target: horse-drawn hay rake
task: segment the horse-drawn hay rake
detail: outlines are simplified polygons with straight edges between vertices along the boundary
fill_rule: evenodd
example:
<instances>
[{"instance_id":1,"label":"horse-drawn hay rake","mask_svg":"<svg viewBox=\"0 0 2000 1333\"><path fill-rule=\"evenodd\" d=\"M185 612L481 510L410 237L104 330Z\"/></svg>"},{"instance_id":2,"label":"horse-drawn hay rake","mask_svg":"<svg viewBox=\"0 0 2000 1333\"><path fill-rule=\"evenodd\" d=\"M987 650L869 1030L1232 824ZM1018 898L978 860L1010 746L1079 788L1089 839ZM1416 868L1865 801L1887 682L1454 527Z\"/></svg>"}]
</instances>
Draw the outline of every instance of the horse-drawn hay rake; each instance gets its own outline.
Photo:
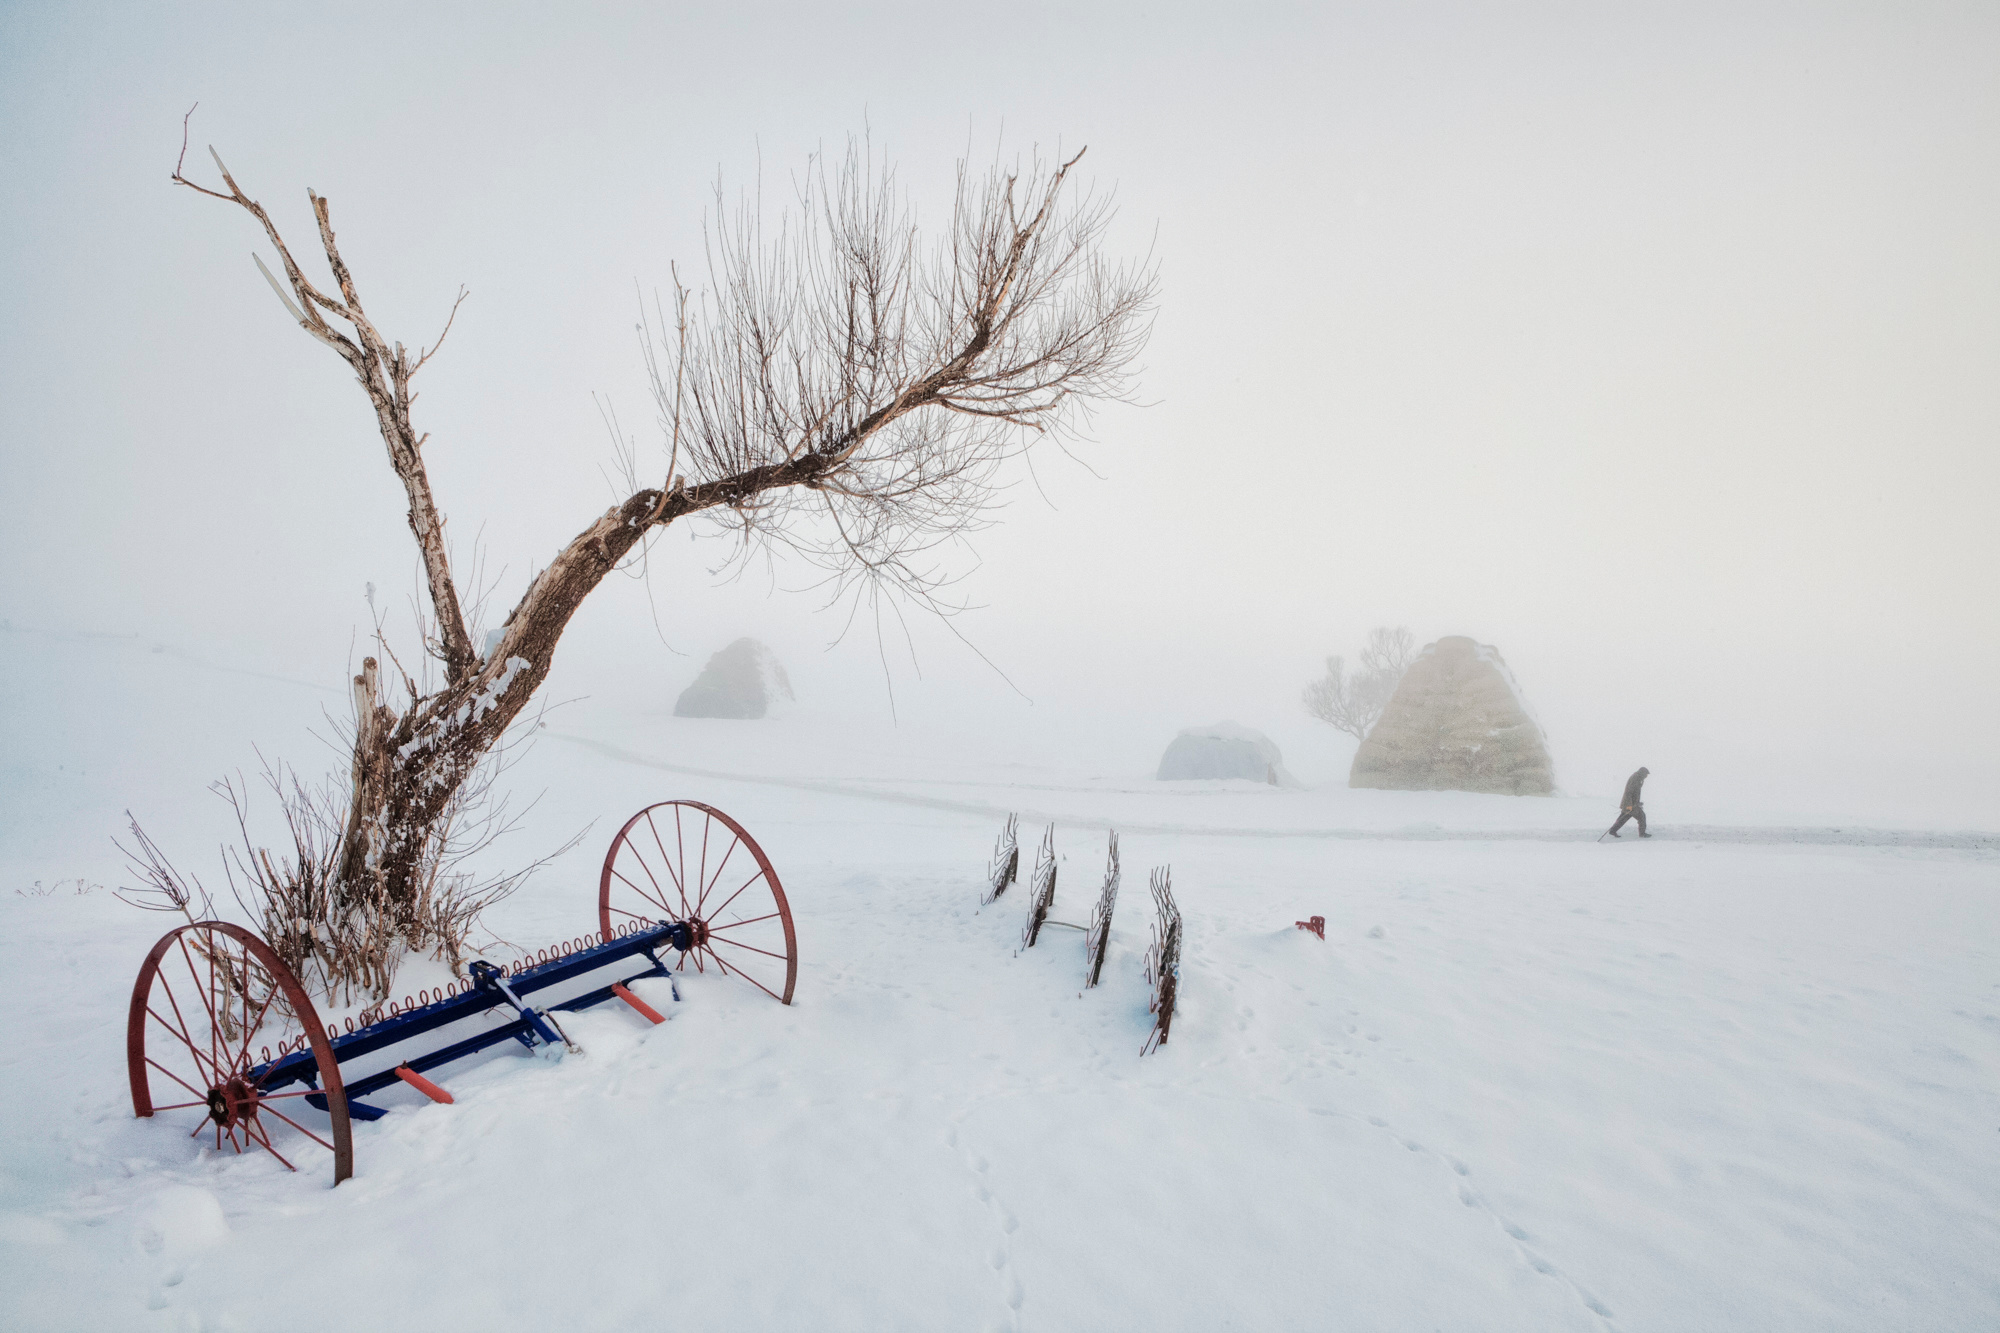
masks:
<instances>
[{"instance_id":1,"label":"horse-drawn hay rake","mask_svg":"<svg viewBox=\"0 0 2000 1333\"><path fill-rule=\"evenodd\" d=\"M615 836L600 873L597 931L502 967L476 960L462 979L344 1021L344 1030L321 1023L305 989L268 943L238 925L213 919L181 926L165 935L148 954L135 983L128 1020L128 1066L136 1115L176 1114L193 1125L189 1138L212 1132L215 1149L268 1153L286 1166L313 1145L332 1153L335 1185L353 1174L352 1119L376 1120L387 1112L361 1099L401 1083L441 1103L453 1098L425 1073L510 1041L543 1055L574 1049L556 1016L617 999L653 1024L666 1018L629 988L645 978L664 978L677 1001L676 976L708 972L746 981L780 1003L790 1004L798 970L794 924L780 880L756 841L731 817L695 801L667 801L640 810Z\"/></svg>"}]
</instances>

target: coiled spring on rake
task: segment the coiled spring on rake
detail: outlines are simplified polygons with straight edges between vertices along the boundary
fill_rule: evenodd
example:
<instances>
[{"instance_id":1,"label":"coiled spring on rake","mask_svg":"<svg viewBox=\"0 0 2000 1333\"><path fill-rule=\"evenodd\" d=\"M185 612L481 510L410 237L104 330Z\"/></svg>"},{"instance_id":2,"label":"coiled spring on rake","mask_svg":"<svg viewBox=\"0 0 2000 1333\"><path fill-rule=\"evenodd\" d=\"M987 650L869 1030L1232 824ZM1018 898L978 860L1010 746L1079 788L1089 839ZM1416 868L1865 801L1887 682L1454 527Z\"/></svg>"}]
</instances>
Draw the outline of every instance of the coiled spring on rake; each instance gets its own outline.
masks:
<instances>
[{"instance_id":1,"label":"coiled spring on rake","mask_svg":"<svg viewBox=\"0 0 2000 1333\"><path fill-rule=\"evenodd\" d=\"M401 1000L375 1005L326 1028L328 1040L337 1040L344 1033L350 1035L360 1028L459 996L474 984L470 979L458 979L437 988L422 988L413 996L405 996ZM577 937L521 957L501 966L502 974L513 976L604 942L597 934ZM311 1039L305 1033L279 1043L275 1058L282 1058L306 1047ZM613 938L622 938L642 928L651 928L653 922L640 920L621 924L613 929ZM267 1065L274 1058L270 1046L261 1048L262 1059Z\"/></svg>"}]
</instances>

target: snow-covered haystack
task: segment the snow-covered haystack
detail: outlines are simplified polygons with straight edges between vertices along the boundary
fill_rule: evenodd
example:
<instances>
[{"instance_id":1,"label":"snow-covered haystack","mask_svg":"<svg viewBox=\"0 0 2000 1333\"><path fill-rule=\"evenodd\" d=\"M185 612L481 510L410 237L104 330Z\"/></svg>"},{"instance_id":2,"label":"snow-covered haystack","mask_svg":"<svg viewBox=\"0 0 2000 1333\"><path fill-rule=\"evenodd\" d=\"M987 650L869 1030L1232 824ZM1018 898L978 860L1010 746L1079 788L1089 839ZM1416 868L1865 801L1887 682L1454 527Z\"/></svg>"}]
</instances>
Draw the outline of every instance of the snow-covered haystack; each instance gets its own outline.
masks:
<instances>
[{"instance_id":1,"label":"snow-covered haystack","mask_svg":"<svg viewBox=\"0 0 2000 1333\"><path fill-rule=\"evenodd\" d=\"M1238 778L1278 785L1296 785L1284 768L1278 747L1265 735L1230 721L1181 731L1165 751L1157 773L1157 780L1212 779Z\"/></svg>"},{"instance_id":2,"label":"snow-covered haystack","mask_svg":"<svg viewBox=\"0 0 2000 1333\"><path fill-rule=\"evenodd\" d=\"M756 719L764 717L772 700L779 698L790 700L795 698L786 673L769 648L754 639L745 636L714 654L696 680L678 698L673 712L677 717Z\"/></svg>"},{"instance_id":3,"label":"snow-covered haystack","mask_svg":"<svg viewBox=\"0 0 2000 1333\"><path fill-rule=\"evenodd\" d=\"M1357 752L1350 773L1350 787L1407 790L1456 790L1496 794L1547 795L1554 791L1552 763L1542 730L1528 711L1515 682L1496 649L1459 635L1429 644L1412 665Z\"/></svg>"}]
</instances>

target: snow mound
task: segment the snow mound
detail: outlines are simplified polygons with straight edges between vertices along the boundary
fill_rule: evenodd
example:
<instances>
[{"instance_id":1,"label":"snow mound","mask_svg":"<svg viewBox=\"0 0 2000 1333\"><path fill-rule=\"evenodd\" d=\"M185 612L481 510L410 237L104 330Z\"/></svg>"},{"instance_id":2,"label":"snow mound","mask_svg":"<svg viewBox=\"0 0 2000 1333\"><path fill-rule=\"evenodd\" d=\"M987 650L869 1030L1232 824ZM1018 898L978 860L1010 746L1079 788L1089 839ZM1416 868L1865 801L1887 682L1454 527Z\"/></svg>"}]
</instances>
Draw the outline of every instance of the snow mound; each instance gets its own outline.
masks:
<instances>
[{"instance_id":1,"label":"snow mound","mask_svg":"<svg viewBox=\"0 0 2000 1333\"><path fill-rule=\"evenodd\" d=\"M1159 781L1238 778L1275 785L1292 786L1298 785L1284 769L1278 746L1262 733L1227 720L1207 727L1183 729L1166 749L1156 774Z\"/></svg>"}]
</instances>

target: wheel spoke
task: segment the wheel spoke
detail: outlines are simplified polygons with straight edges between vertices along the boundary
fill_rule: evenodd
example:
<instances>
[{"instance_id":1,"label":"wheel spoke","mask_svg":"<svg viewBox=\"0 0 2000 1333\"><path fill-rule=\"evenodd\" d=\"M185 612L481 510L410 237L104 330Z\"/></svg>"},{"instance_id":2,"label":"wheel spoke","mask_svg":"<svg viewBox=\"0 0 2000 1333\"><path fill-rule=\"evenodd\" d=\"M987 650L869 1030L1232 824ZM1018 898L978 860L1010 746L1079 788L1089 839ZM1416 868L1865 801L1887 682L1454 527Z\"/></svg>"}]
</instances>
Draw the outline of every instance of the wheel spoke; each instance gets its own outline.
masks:
<instances>
[{"instance_id":1,"label":"wheel spoke","mask_svg":"<svg viewBox=\"0 0 2000 1333\"><path fill-rule=\"evenodd\" d=\"M728 861L741 841L740 835L733 837L731 845L718 865L714 875L710 877L705 877L701 893L696 905L695 912L696 916L706 916L703 910L706 900L714 885L720 878Z\"/></svg>"},{"instance_id":2,"label":"wheel spoke","mask_svg":"<svg viewBox=\"0 0 2000 1333\"><path fill-rule=\"evenodd\" d=\"M246 1026L244 1036L245 1049L231 1064L232 1073L237 1072L242 1066L241 1055L247 1054L248 1036L250 1030L247 1026L249 1019L250 987L249 957L245 951L242 978L243 982L242 993L242 1016ZM261 1024L261 1012L258 1020Z\"/></svg>"},{"instance_id":3,"label":"wheel spoke","mask_svg":"<svg viewBox=\"0 0 2000 1333\"><path fill-rule=\"evenodd\" d=\"M756 872L748 879L726 900L709 914L710 917L719 916L740 895L765 874L764 868L760 865Z\"/></svg>"},{"instance_id":4,"label":"wheel spoke","mask_svg":"<svg viewBox=\"0 0 2000 1333\"><path fill-rule=\"evenodd\" d=\"M201 1104L206 1104L206 1094L187 1083L148 1056L145 1062L169 1077L195 1095L204 1099ZM168 1108L154 1108L158 1109L170 1109Z\"/></svg>"},{"instance_id":5,"label":"wheel spoke","mask_svg":"<svg viewBox=\"0 0 2000 1333\"><path fill-rule=\"evenodd\" d=\"M775 992L740 967L732 969L717 955L714 960L725 973L730 973L750 982L775 1000L783 1001Z\"/></svg>"},{"instance_id":6,"label":"wheel spoke","mask_svg":"<svg viewBox=\"0 0 2000 1333\"><path fill-rule=\"evenodd\" d=\"M164 969L155 972L156 982L167 994L170 1004L182 1024L179 1034L188 1048L198 1071L205 1078L213 1074L216 1067L211 1063L204 1071L200 1049L191 1035L191 1029L179 1007ZM154 1013L155 1017L165 1024L164 1018ZM214 1082L222 1081L217 1077Z\"/></svg>"},{"instance_id":7,"label":"wheel spoke","mask_svg":"<svg viewBox=\"0 0 2000 1333\"><path fill-rule=\"evenodd\" d=\"M278 992L278 988L275 979L266 978L271 982L264 1001L259 1009L254 1023L245 1028L242 1046L232 1066L232 1071L240 1070L247 1065L248 1050L252 1035L261 1025L263 1020ZM247 1005L248 993L246 968L245 1008L247 1013Z\"/></svg>"},{"instance_id":8,"label":"wheel spoke","mask_svg":"<svg viewBox=\"0 0 2000 1333\"><path fill-rule=\"evenodd\" d=\"M257 1127L256 1140L273 1156L289 1169L296 1172L297 1168L273 1147L268 1138L268 1134L262 1131L261 1127ZM246 1133L252 1127L246 1122Z\"/></svg>"},{"instance_id":9,"label":"wheel spoke","mask_svg":"<svg viewBox=\"0 0 2000 1333\"><path fill-rule=\"evenodd\" d=\"M715 938L712 931L710 944L725 944L735 948L743 949L782 961L789 961L788 956L732 940Z\"/></svg>"},{"instance_id":10,"label":"wheel spoke","mask_svg":"<svg viewBox=\"0 0 2000 1333\"><path fill-rule=\"evenodd\" d=\"M209 992L213 990L213 963L210 959L209 987L207 991L202 990L200 974L187 950L184 938L177 936L176 942L186 962L199 994L210 1019L210 1068L220 1071L220 1062L214 1045L219 1023ZM220 1145L218 1133L218 1150Z\"/></svg>"},{"instance_id":11,"label":"wheel spoke","mask_svg":"<svg viewBox=\"0 0 2000 1333\"><path fill-rule=\"evenodd\" d=\"M200 1101L159 1106L153 1108L156 1112L173 1109L184 1109L197 1106L206 1106L206 1101Z\"/></svg>"},{"instance_id":12,"label":"wheel spoke","mask_svg":"<svg viewBox=\"0 0 2000 1333\"><path fill-rule=\"evenodd\" d=\"M630 846L633 858L637 861L640 867L654 887L655 892L664 893L653 873L636 846ZM628 846L631 840L627 839Z\"/></svg>"},{"instance_id":13,"label":"wheel spoke","mask_svg":"<svg viewBox=\"0 0 2000 1333\"><path fill-rule=\"evenodd\" d=\"M705 883L707 877L706 862L710 831L714 820L704 817L702 828L702 839L697 881L699 883ZM699 895L692 914L699 915Z\"/></svg>"},{"instance_id":14,"label":"wheel spoke","mask_svg":"<svg viewBox=\"0 0 2000 1333\"><path fill-rule=\"evenodd\" d=\"M672 908L662 900L654 897L635 884L619 871L614 866L611 873L646 900L655 903L669 916L673 915Z\"/></svg>"},{"instance_id":15,"label":"wheel spoke","mask_svg":"<svg viewBox=\"0 0 2000 1333\"><path fill-rule=\"evenodd\" d=\"M649 808L646 816L649 828L662 858L663 866L673 881L681 901L680 917L684 918L689 915L684 879L684 847L678 859L665 851L663 842ZM675 811L677 830L677 847L681 846L679 836L679 810L677 805Z\"/></svg>"},{"instance_id":16,"label":"wheel spoke","mask_svg":"<svg viewBox=\"0 0 2000 1333\"><path fill-rule=\"evenodd\" d=\"M680 885L682 893L684 908L686 904L685 878L685 835L682 814L682 807L677 803L673 806L676 828L678 858L674 864L681 879Z\"/></svg>"},{"instance_id":17,"label":"wheel spoke","mask_svg":"<svg viewBox=\"0 0 2000 1333\"><path fill-rule=\"evenodd\" d=\"M195 1065L198 1075L209 1079L213 1071L204 1069L199 1049L195 1045L192 1039L184 1030L175 1029L148 1004L147 1012L172 1034L178 1037L187 1047ZM211 1078L211 1082L220 1083L220 1078ZM169 991L170 1003L172 997Z\"/></svg>"},{"instance_id":18,"label":"wheel spoke","mask_svg":"<svg viewBox=\"0 0 2000 1333\"><path fill-rule=\"evenodd\" d=\"M275 1108L270 1108L270 1113L274 1115L330 1151L335 1151L334 1146L279 1111Z\"/></svg>"},{"instance_id":19,"label":"wheel spoke","mask_svg":"<svg viewBox=\"0 0 2000 1333\"><path fill-rule=\"evenodd\" d=\"M709 922L709 930L712 935L727 930L737 929L772 919L781 917L782 913L774 911L761 916L732 922L719 926Z\"/></svg>"}]
</instances>

